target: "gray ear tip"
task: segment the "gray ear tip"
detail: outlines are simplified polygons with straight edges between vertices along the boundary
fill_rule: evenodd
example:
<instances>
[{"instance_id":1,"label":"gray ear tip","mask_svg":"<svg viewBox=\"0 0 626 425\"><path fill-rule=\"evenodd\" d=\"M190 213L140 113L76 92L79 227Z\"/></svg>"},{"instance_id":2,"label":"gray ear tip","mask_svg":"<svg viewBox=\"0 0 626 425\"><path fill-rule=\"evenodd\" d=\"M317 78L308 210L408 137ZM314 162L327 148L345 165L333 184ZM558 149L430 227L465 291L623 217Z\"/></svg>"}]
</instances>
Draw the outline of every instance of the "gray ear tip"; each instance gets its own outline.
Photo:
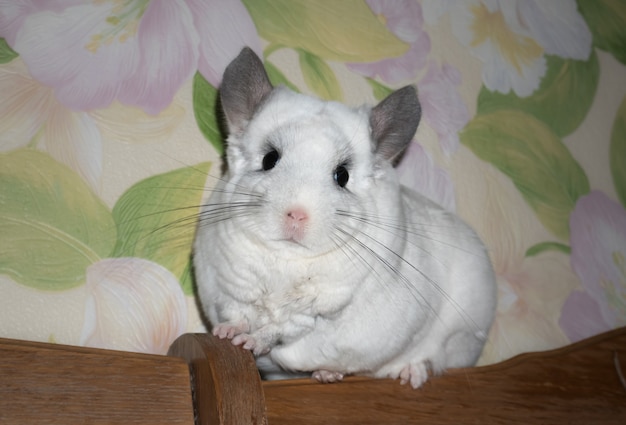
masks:
<instances>
[{"instance_id":1,"label":"gray ear tip","mask_svg":"<svg viewBox=\"0 0 626 425\"><path fill-rule=\"evenodd\" d=\"M226 67L225 73L226 73L235 69L244 68L244 69L257 64L262 63L261 59L258 56L250 47L246 46L242 48L242 49L235 59Z\"/></svg>"},{"instance_id":2,"label":"gray ear tip","mask_svg":"<svg viewBox=\"0 0 626 425\"><path fill-rule=\"evenodd\" d=\"M413 104L420 108L420 105L418 97L418 92L417 88L413 85L408 85L398 90L402 95L404 101L409 104Z\"/></svg>"},{"instance_id":3,"label":"gray ear tip","mask_svg":"<svg viewBox=\"0 0 626 425\"><path fill-rule=\"evenodd\" d=\"M248 46L244 46L240 52L238 56L238 60L240 58L251 58L258 59L258 57L256 53L249 47Z\"/></svg>"},{"instance_id":4,"label":"gray ear tip","mask_svg":"<svg viewBox=\"0 0 626 425\"><path fill-rule=\"evenodd\" d=\"M418 91L416 87L417 86L410 84L412 85L407 85L399 89L395 90L394 94L398 96L405 97L413 97L417 98Z\"/></svg>"},{"instance_id":5,"label":"gray ear tip","mask_svg":"<svg viewBox=\"0 0 626 425\"><path fill-rule=\"evenodd\" d=\"M408 94L415 95L413 96L417 97L417 88L414 86L416 85L408 85L398 90L406 92Z\"/></svg>"}]
</instances>

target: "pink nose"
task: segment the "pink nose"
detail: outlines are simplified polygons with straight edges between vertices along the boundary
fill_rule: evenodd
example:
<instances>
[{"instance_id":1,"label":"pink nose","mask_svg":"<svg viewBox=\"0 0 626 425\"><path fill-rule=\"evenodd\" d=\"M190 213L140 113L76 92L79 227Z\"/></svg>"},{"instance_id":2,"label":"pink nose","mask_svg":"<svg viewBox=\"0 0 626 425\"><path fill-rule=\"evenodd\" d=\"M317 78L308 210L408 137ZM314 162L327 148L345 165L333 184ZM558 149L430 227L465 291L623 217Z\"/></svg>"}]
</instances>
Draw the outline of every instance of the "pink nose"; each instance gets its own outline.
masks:
<instances>
[{"instance_id":1,"label":"pink nose","mask_svg":"<svg viewBox=\"0 0 626 425\"><path fill-rule=\"evenodd\" d=\"M308 220L308 216L305 210L299 208L295 208L287 212L287 221L294 222L300 222Z\"/></svg>"},{"instance_id":2,"label":"pink nose","mask_svg":"<svg viewBox=\"0 0 626 425\"><path fill-rule=\"evenodd\" d=\"M287 211L283 227L284 238L300 242L305 236L309 218L306 210L299 207L295 207Z\"/></svg>"}]
</instances>

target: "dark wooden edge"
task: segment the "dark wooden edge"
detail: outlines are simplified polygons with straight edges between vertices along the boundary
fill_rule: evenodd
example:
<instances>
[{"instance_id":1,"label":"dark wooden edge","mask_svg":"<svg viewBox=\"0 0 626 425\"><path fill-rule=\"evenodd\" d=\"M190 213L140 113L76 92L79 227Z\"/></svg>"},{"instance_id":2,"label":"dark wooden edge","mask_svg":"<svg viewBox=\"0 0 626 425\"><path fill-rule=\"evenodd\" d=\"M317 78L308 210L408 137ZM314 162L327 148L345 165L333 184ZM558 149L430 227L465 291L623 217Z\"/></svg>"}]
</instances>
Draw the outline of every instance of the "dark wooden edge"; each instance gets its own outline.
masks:
<instances>
[{"instance_id":1,"label":"dark wooden edge","mask_svg":"<svg viewBox=\"0 0 626 425\"><path fill-rule=\"evenodd\" d=\"M240 347L233 346L229 341L225 341L208 334L183 334L171 345L168 355L184 358L190 366L196 421L197 425L220 424L267 424L265 401L261 380L252 354Z\"/></svg>"},{"instance_id":2,"label":"dark wooden edge","mask_svg":"<svg viewBox=\"0 0 626 425\"><path fill-rule=\"evenodd\" d=\"M521 354L506 361L492 365L451 370L428 384L426 390L416 391L401 387L398 382L387 379L379 380L360 377L347 377L344 383L326 385L317 383L310 379L297 379L285 381L261 381L251 353L224 340L205 334L189 334L181 336L173 345L169 354L182 357L190 363L194 384L198 424L216 423L229 424L267 423L268 417L277 423L289 423L290 419L300 418L304 407L326 414L332 413L327 405L343 405L343 411L349 411L352 395L358 393L365 396L387 392L405 410L418 412L424 409L424 396L429 394L441 404L452 395L444 386L451 383L459 388L462 382L490 385L495 384L514 392L517 388L506 378L508 369L514 374L527 369L529 374L541 369L543 364L560 364L592 370L597 367L587 356L588 352L603 352L609 355L613 374L619 373L618 367L626 374L626 364L616 364L613 369L613 353L624 350L623 344L626 333L626 327L601 334L579 342L554 350ZM368 408L359 401L352 400L358 409ZM298 409L298 413L290 416L288 412ZM612 396L620 400L622 396L617 393ZM277 420L285 415L286 422ZM315 423L324 423L327 418Z\"/></svg>"},{"instance_id":3,"label":"dark wooden edge","mask_svg":"<svg viewBox=\"0 0 626 425\"><path fill-rule=\"evenodd\" d=\"M152 354L126 351L120 350L89 347L46 342L24 340L0 337L0 344L16 347L28 347L36 350L41 349L52 350L56 350L64 352L71 352L79 354L95 355L97 356L104 355L128 358L135 358L140 360L145 359L163 359L165 356L157 354ZM175 361L174 358L168 361Z\"/></svg>"}]
</instances>

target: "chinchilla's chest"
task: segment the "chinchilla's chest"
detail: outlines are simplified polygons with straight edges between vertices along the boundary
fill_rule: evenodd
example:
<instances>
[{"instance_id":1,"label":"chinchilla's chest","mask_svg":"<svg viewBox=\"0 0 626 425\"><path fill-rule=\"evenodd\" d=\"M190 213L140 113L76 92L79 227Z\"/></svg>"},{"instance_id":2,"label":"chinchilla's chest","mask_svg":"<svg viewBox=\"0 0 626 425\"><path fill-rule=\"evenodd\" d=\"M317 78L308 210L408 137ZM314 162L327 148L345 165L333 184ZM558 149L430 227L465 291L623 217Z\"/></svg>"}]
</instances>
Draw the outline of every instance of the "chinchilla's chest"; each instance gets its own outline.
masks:
<instances>
[{"instance_id":1,"label":"chinchilla's chest","mask_svg":"<svg viewBox=\"0 0 626 425\"><path fill-rule=\"evenodd\" d=\"M356 286L361 278L350 267L334 260L335 256L312 258L299 258L279 255L271 250L257 248L246 251L245 255L240 255L236 265L229 266L229 271L222 276L223 282L228 282L229 291L237 291L236 298L254 306L258 312L271 317L277 314L301 313L314 315L325 307L328 298L332 298L340 288Z\"/></svg>"}]
</instances>

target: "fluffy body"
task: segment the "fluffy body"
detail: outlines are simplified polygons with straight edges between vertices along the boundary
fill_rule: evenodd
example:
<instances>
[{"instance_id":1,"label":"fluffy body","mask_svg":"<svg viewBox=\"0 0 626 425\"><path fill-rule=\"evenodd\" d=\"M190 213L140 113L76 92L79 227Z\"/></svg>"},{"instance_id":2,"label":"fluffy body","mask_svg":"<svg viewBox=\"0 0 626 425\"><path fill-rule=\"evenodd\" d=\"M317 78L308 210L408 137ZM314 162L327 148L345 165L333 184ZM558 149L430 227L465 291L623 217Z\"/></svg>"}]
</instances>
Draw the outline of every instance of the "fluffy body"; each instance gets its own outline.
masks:
<instances>
[{"instance_id":1,"label":"fluffy body","mask_svg":"<svg viewBox=\"0 0 626 425\"><path fill-rule=\"evenodd\" d=\"M339 103L324 101L279 88L270 91L243 122L229 114L228 171L212 193L201 214L194 250L194 262L199 298L215 334L253 351L260 369L269 378L286 377L293 373L309 373L322 382L334 382L349 374L396 378L417 388L428 378L428 372L473 365L482 351L493 317L495 305L495 279L485 248L471 228L453 214L398 183L391 161L377 150L370 108L353 109ZM279 161L266 171L263 160L271 150L279 153ZM350 174L346 185L342 188L334 177L341 166Z\"/></svg>"}]
</instances>

